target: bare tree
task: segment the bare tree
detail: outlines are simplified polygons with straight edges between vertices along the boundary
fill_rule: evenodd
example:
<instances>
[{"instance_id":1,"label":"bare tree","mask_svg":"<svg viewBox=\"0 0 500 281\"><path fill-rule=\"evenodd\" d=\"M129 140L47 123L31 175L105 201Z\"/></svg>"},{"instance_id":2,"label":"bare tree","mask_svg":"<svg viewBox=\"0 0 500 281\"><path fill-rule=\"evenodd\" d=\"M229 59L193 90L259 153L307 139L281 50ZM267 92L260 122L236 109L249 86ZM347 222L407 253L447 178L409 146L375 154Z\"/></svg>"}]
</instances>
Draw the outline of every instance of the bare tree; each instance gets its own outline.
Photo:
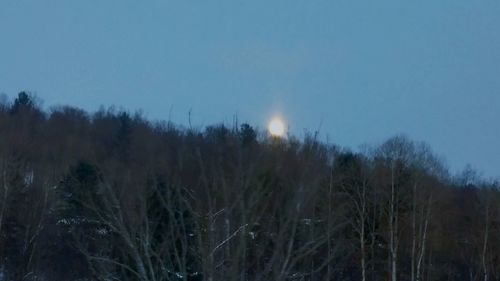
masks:
<instances>
[{"instance_id":1,"label":"bare tree","mask_svg":"<svg viewBox=\"0 0 500 281\"><path fill-rule=\"evenodd\" d=\"M357 235L358 239L360 262L361 280L367 280L367 257L368 255L366 247L371 228L369 225L375 223L370 220L370 202L370 192L368 179L369 173L368 169L364 163L367 162L360 156L348 152L338 156L336 168L337 180L343 195L348 199L350 211L347 218L352 228Z\"/></svg>"}]
</instances>

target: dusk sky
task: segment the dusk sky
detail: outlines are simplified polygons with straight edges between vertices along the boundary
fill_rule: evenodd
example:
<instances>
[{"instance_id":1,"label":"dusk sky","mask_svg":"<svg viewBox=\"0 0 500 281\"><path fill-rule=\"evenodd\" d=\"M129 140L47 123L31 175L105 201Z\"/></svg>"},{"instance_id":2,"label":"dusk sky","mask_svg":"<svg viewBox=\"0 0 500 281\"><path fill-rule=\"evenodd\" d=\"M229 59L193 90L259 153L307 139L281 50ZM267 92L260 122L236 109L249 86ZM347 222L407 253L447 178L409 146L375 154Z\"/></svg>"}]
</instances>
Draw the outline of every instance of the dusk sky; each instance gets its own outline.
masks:
<instances>
[{"instance_id":1,"label":"dusk sky","mask_svg":"<svg viewBox=\"0 0 500 281\"><path fill-rule=\"evenodd\" d=\"M154 120L169 119L185 126L191 109L193 125L200 127L221 122L230 123L236 114L239 120L263 129L274 114L281 114L295 136L303 136L304 130L315 131L321 125L321 139L356 149L364 143L377 144L396 134L405 134L412 139L429 143L436 152L447 160L452 172L460 171L468 162L488 177L500 178L500 0L472 1L453 0L427 1L294 1L235 1L51 1L0 0L0 91L12 99L24 89L42 98L46 107L68 104L94 112L101 105L114 105L133 111L141 108L147 117Z\"/></svg>"}]
</instances>

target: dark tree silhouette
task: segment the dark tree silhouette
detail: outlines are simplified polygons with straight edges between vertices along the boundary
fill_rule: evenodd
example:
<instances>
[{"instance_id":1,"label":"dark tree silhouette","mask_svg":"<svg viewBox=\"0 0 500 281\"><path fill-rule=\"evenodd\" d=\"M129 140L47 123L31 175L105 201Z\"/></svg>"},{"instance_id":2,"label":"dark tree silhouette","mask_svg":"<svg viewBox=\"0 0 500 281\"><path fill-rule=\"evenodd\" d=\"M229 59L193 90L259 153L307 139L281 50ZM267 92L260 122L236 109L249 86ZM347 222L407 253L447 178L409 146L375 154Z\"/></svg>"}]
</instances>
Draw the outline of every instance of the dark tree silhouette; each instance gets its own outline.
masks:
<instances>
[{"instance_id":1,"label":"dark tree silhouette","mask_svg":"<svg viewBox=\"0 0 500 281\"><path fill-rule=\"evenodd\" d=\"M307 135L302 141L293 137L271 138L247 124L230 127L220 123L201 129L184 129L171 123L149 121L136 114L109 108L91 114L79 109L65 106L46 112L41 110L35 96L22 91L13 102L0 98L0 280L79 280L202 281L237 280L241 281L408 280L500 280L500 187L498 183L484 180L469 167L460 175L451 177L440 160L426 144L415 142L403 136L393 137L362 154L317 141L316 136Z\"/></svg>"}]
</instances>

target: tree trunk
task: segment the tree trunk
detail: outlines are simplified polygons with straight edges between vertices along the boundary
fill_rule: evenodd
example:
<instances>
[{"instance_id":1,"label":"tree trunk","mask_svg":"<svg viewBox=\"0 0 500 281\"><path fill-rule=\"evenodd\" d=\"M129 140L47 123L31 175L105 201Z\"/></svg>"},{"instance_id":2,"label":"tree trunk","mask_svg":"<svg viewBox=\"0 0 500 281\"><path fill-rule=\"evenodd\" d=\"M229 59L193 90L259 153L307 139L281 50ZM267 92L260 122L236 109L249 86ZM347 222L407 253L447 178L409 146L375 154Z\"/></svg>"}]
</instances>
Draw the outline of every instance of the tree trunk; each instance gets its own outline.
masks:
<instances>
[{"instance_id":1,"label":"tree trunk","mask_svg":"<svg viewBox=\"0 0 500 281\"><path fill-rule=\"evenodd\" d=\"M483 239L482 260L483 277L483 281L488 281L488 271L486 258L487 254L488 241L489 237L489 202L486 202L485 222L485 226Z\"/></svg>"},{"instance_id":2,"label":"tree trunk","mask_svg":"<svg viewBox=\"0 0 500 281\"><path fill-rule=\"evenodd\" d=\"M390 248L389 246L390 254L390 263L391 281L397 281L397 266L398 236L397 238L398 232L398 212L397 207L398 209L397 202L396 193L394 164L392 164L391 173L391 192L390 209L389 220L390 242Z\"/></svg>"},{"instance_id":3,"label":"tree trunk","mask_svg":"<svg viewBox=\"0 0 500 281\"><path fill-rule=\"evenodd\" d=\"M416 281L420 281L421 271L421 266L423 262L423 259L425 255L427 236L429 222L431 213L432 195L431 193L428 200L428 204L425 218L422 236L421 241L421 245L417 263L416 274Z\"/></svg>"},{"instance_id":4,"label":"tree trunk","mask_svg":"<svg viewBox=\"0 0 500 281\"><path fill-rule=\"evenodd\" d=\"M417 202L416 196L417 190L416 186L418 185L414 182L413 188L413 192L412 217L412 243L411 264L411 281L415 281L415 272L416 260L415 262L416 256L417 233L416 228L416 211L417 207L416 206Z\"/></svg>"},{"instance_id":5,"label":"tree trunk","mask_svg":"<svg viewBox=\"0 0 500 281\"><path fill-rule=\"evenodd\" d=\"M0 235L2 229L4 216L6 208L7 203L7 199L9 188L7 182L7 175L5 169L4 169L2 173L3 190L3 194L2 203L0 211Z\"/></svg>"},{"instance_id":6,"label":"tree trunk","mask_svg":"<svg viewBox=\"0 0 500 281\"><path fill-rule=\"evenodd\" d=\"M361 201L360 228L360 240L361 260L362 281L366 281L366 263L365 242L365 232L366 210L366 184L364 181L362 189L363 188L361 196Z\"/></svg>"}]
</instances>

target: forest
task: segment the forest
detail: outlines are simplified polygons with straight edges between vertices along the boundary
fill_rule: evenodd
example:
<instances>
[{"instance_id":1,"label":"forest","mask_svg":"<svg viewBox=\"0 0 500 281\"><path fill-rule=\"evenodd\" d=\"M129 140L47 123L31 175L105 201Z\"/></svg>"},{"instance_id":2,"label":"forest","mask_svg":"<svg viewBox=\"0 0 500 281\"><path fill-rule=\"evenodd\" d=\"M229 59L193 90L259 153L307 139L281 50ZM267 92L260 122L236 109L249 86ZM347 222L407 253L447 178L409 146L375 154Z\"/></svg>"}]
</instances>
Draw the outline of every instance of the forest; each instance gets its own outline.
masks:
<instances>
[{"instance_id":1,"label":"forest","mask_svg":"<svg viewBox=\"0 0 500 281\"><path fill-rule=\"evenodd\" d=\"M217 124L200 128L176 125L168 121L149 121L142 114L104 107L93 114L71 106L60 106L44 111L35 96L22 91L14 100L0 99L0 280L48 280L231 281L304 281L351 280L355 281L500 280L500 183L482 178L471 168L454 176L427 144L398 135L358 152L319 140L317 131L300 138L289 136L282 138L272 137L248 124Z\"/></svg>"}]
</instances>

